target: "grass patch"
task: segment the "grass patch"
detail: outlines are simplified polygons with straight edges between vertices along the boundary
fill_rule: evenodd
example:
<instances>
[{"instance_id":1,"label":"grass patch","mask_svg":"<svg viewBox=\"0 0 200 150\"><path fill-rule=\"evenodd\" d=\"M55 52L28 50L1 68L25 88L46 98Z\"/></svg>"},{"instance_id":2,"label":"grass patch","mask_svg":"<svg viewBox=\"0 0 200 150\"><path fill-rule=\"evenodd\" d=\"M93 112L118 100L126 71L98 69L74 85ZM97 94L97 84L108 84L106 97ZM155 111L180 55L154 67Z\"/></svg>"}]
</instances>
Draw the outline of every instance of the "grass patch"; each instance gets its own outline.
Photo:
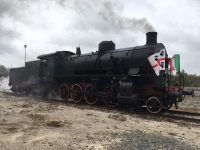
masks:
<instances>
[{"instance_id":1,"label":"grass patch","mask_svg":"<svg viewBox=\"0 0 200 150\"><path fill-rule=\"evenodd\" d=\"M94 114L89 113L85 114L88 116L92 116Z\"/></svg>"},{"instance_id":2,"label":"grass patch","mask_svg":"<svg viewBox=\"0 0 200 150\"><path fill-rule=\"evenodd\" d=\"M177 134L178 133L169 132L168 134L172 136L176 136Z\"/></svg>"},{"instance_id":3,"label":"grass patch","mask_svg":"<svg viewBox=\"0 0 200 150\"><path fill-rule=\"evenodd\" d=\"M175 123L181 127L184 127L182 126L186 127L190 128L189 129L193 127L200 127L200 124L198 123L193 123L188 121L182 120L178 120L173 122Z\"/></svg>"},{"instance_id":4,"label":"grass patch","mask_svg":"<svg viewBox=\"0 0 200 150\"><path fill-rule=\"evenodd\" d=\"M29 104L24 104L22 105L21 106L21 107L25 108L29 107L33 107Z\"/></svg>"},{"instance_id":5,"label":"grass patch","mask_svg":"<svg viewBox=\"0 0 200 150\"><path fill-rule=\"evenodd\" d=\"M124 115L120 114L121 115L110 115L107 117L115 120L118 121L126 121L127 119Z\"/></svg>"},{"instance_id":6,"label":"grass patch","mask_svg":"<svg viewBox=\"0 0 200 150\"><path fill-rule=\"evenodd\" d=\"M6 130L11 133L17 132L18 128L14 127L9 127L11 128L7 128Z\"/></svg>"},{"instance_id":7,"label":"grass patch","mask_svg":"<svg viewBox=\"0 0 200 150\"><path fill-rule=\"evenodd\" d=\"M55 127L59 128L57 127L63 127L64 125L64 123L60 121L50 121L45 124L48 126Z\"/></svg>"},{"instance_id":8,"label":"grass patch","mask_svg":"<svg viewBox=\"0 0 200 150\"><path fill-rule=\"evenodd\" d=\"M40 129L38 127L30 126L32 127L25 128L21 131L25 132L29 132L27 133L34 132L34 133L38 130Z\"/></svg>"},{"instance_id":9,"label":"grass patch","mask_svg":"<svg viewBox=\"0 0 200 150\"><path fill-rule=\"evenodd\" d=\"M42 123L46 121L47 120L47 116L40 114L32 114L28 116L36 123Z\"/></svg>"},{"instance_id":10,"label":"grass patch","mask_svg":"<svg viewBox=\"0 0 200 150\"><path fill-rule=\"evenodd\" d=\"M9 98L9 96L1 95L2 98Z\"/></svg>"},{"instance_id":11,"label":"grass patch","mask_svg":"<svg viewBox=\"0 0 200 150\"><path fill-rule=\"evenodd\" d=\"M93 140L93 137L88 134L86 136L87 140Z\"/></svg>"}]
</instances>

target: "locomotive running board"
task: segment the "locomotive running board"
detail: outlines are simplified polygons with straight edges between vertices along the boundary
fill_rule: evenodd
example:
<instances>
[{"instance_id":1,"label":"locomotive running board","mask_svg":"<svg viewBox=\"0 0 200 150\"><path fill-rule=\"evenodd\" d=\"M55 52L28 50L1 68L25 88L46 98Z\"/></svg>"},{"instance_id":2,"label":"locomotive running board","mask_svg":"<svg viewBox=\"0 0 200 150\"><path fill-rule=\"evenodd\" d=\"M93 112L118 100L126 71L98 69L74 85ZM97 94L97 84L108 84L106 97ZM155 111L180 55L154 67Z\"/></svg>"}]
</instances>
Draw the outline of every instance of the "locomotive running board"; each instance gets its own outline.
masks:
<instances>
[{"instance_id":1,"label":"locomotive running board","mask_svg":"<svg viewBox=\"0 0 200 150\"><path fill-rule=\"evenodd\" d=\"M79 78L88 77L141 77L139 76L146 77L144 76L149 77L156 77L156 75L149 75L135 74L128 75L126 74L118 75L112 74L114 75L98 75L94 74L96 75L69 75L59 76L55 76L55 78L59 78L72 77L78 77L76 78L81 77Z\"/></svg>"}]
</instances>

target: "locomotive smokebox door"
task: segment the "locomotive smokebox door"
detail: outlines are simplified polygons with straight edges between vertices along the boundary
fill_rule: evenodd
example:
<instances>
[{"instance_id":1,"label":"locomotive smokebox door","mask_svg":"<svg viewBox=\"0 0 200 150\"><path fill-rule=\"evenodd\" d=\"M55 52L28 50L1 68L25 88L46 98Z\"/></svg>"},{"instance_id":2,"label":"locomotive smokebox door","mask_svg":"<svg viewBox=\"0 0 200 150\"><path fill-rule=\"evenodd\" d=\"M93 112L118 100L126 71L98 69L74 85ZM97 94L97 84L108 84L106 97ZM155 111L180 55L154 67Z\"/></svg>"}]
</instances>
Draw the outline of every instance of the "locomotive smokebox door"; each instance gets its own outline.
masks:
<instances>
[{"instance_id":1,"label":"locomotive smokebox door","mask_svg":"<svg viewBox=\"0 0 200 150\"><path fill-rule=\"evenodd\" d=\"M121 82L120 84L119 95L117 96L118 102L119 104L124 105L137 105L138 93L134 93L134 88L135 86L133 82Z\"/></svg>"}]
</instances>

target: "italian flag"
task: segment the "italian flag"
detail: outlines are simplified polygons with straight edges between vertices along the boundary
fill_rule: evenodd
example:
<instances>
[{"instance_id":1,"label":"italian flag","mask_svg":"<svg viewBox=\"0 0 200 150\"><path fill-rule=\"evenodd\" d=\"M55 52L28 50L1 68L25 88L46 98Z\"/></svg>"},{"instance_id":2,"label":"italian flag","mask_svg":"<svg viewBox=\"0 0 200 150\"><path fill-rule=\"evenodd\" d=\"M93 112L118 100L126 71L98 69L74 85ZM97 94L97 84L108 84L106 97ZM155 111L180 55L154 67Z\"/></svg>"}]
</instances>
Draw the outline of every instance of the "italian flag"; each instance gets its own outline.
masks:
<instances>
[{"instance_id":1,"label":"italian flag","mask_svg":"<svg viewBox=\"0 0 200 150\"><path fill-rule=\"evenodd\" d=\"M175 54L175 56L174 54L172 58L170 58L169 62L170 68L172 71L176 71L174 70L179 71L180 71L180 55L179 54Z\"/></svg>"}]
</instances>

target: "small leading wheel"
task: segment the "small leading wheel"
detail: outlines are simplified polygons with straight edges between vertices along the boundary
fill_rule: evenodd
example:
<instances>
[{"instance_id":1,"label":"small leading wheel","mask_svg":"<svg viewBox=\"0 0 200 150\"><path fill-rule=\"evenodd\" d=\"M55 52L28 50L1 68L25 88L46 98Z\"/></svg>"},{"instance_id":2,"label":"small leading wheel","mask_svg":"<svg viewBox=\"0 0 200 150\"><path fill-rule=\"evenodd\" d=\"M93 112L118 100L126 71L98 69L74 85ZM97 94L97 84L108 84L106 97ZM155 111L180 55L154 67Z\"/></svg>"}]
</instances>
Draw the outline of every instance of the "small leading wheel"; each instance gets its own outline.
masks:
<instances>
[{"instance_id":1,"label":"small leading wheel","mask_svg":"<svg viewBox=\"0 0 200 150\"><path fill-rule=\"evenodd\" d=\"M84 94L85 101L89 104L91 105L95 104L98 100L98 96L90 94ZM85 91L90 92L92 91L92 87L93 86L89 85L85 88Z\"/></svg>"},{"instance_id":2,"label":"small leading wheel","mask_svg":"<svg viewBox=\"0 0 200 150\"><path fill-rule=\"evenodd\" d=\"M147 109L150 113L155 113L153 114L161 112L162 108L163 110L163 105L162 101L161 101L156 97L151 97L146 101L146 105Z\"/></svg>"},{"instance_id":3,"label":"small leading wheel","mask_svg":"<svg viewBox=\"0 0 200 150\"><path fill-rule=\"evenodd\" d=\"M62 84L59 88L59 95L62 100L65 101L69 99L69 90L70 92L68 85L66 84Z\"/></svg>"},{"instance_id":4,"label":"small leading wheel","mask_svg":"<svg viewBox=\"0 0 200 150\"><path fill-rule=\"evenodd\" d=\"M104 91L105 93L109 95L108 97L104 97L103 100L105 104L109 107L115 107L117 104L117 98L116 97L118 93L118 91L116 87L111 87L109 86L105 88Z\"/></svg>"},{"instance_id":5,"label":"small leading wheel","mask_svg":"<svg viewBox=\"0 0 200 150\"><path fill-rule=\"evenodd\" d=\"M71 93L70 91L71 98L72 98L74 102L80 102L82 100L83 96L83 94L81 92L83 91L81 86L78 84L74 84L71 88Z\"/></svg>"}]
</instances>

